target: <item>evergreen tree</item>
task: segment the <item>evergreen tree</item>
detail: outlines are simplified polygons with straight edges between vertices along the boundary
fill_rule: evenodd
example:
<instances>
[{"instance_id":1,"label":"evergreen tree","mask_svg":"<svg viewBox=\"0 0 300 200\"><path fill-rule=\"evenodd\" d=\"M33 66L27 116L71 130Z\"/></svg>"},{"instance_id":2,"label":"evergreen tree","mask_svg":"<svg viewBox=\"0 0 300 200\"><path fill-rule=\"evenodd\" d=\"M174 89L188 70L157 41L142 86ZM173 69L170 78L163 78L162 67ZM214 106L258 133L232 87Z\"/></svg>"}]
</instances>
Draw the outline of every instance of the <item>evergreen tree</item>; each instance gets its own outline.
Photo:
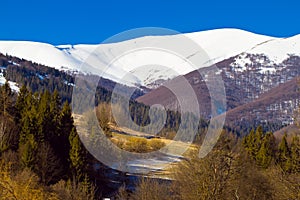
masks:
<instances>
[{"instance_id":1,"label":"evergreen tree","mask_svg":"<svg viewBox=\"0 0 300 200\"><path fill-rule=\"evenodd\" d=\"M8 82L6 81L4 85L0 88L0 95L1 93L0 100L0 115L8 116L11 115L13 110L12 99L13 94L10 87Z\"/></svg>"},{"instance_id":2,"label":"evergreen tree","mask_svg":"<svg viewBox=\"0 0 300 200\"><path fill-rule=\"evenodd\" d=\"M256 150L255 137L255 132L253 128L248 135L244 138L243 143L244 146L248 153L252 159L255 158L256 154Z\"/></svg>"},{"instance_id":3,"label":"evergreen tree","mask_svg":"<svg viewBox=\"0 0 300 200\"><path fill-rule=\"evenodd\" d=\"M54 120L58 121L59 120L59 116L61 108L61 99L57 90L55 90L52 95L50 105L50 111L52 114L54 118Z\"/></svg>"},{"instance_id":4,"label":"evergreen tree","mask_svg":"<svg viewBox=\"0 0 300 200\"><path fill-rule=\"evenodd\" d=\"M51 125L52 125L50 122L51 120L49 112L50 112L50 108L49 104L50 98L50 93L47 91L46 91L42 94L41 95L39 101L37 113L37 135L38 141L39 143L43 143L48 134L48 131Z\"/></svg>"},{"instance_id":5,"label":"evergreen tree","mask_svg":"<svg viewBox=\"0 0 300 200\"><path fill-rule=\"evenodd\" d=\"M300 141L299 136L295 136L292 138L291 149L291 168L292 172L300 172Z\"/></svg>"},{"instance_id":6,"label":"evergreen tree","mask_svg":"<svg viewBox=\"0 0 300 200\"><path fill-rule=\"evenodd\" d=\"M60 135L61 131L60 129L61 127L60 121L61 113L61 100L57 90L55 90L52 95L51 98L50 105L49 110L50 108L49 118L50 116L51 121L49 125L49 131L48 129L50 140L52 140L57 136ZM52 144L55 144L56 141L52 141Z\"/></svg>"},{"instance_id":7,"label":"evergreen tree","mask_svg":"<svg viewBox=\"0 0 300 200\"><path fill-rule=\"evenodd\" d=\"M30 135L27 135L26 142L20 146L20 158L21 164L24 168L33 169L36 161L36 158L37 144L35 141L34 137L32 134L28 134Z\"/></svg>"},{"instance_id":8,"label":"evergreen tree","mask_svg":"<svg viewBox=\"0 0 300 200\"><path fill-rule=\"evenodd\" d=\"M24 132L20 131L23 129L24 118L22 122L23 115L26 111L27 107L26 100L28 98L29 92L27 88L24 84L20 89L15 105L15 118L14 120L16 124L16 129L17 129L19 133L18 132L18 137L16 138L19 144L21 140L21 138L20 136L24 135ZM23 137L23 138L24 139L26 137Z\"/></svg>"},{"instance_id":9,"label":"evergreen tree","mask_svg":"<svg viewBox=\"0 0 300 200\"><path fill-rule=\"evenodd\" d=\"M290 170L291 166L290 154L290 150L287 141L287 134L285 133L278 147L277 156L277 162L281 167L283 170L288 171Z\"/></svg>"},{"instance_id":10,"label":"evergreen tree","mask_svg":"<svg viewBox=\"0 0 300 200\"><path fill-rule=\"evenodd\" d=\"M62 126L62 133L64 132L71 133L71 132L74 127L74 122L72 114L71 108L68 102L66 101L63 105L61 113L61 117L60 118Z\"/></svg>"},{"instance_id":11,"label":"evergreen tree","mask_svg":"<svg viewBox=\"0 0 300 200\"><path fill-rule=\"evenodd\" d=\"M69 151L70 159L70 166L73 177L73 179L80 181L84 176L86 170L85 169L85 162L86 154L85 150L77 133L76 132L75 128L73 128L71 133L69 137L70 145L70 153Z\"/></svg>"},{"instance_id":12,"label":"evergreen tree","mask_svg":"<svg viewBox=\"0 0 300 200\"><path fill-rule=\"evenodd\" d=\"M26 99L29 94L29 92L27 88L24 83L24 85L20 88L20 89L17 100L15 106L16 110L16 114L17 122L19 122L21 118L21 116L23 112L26 108Z\"/></svg>"},{"instance_id":13,"label":"evergreen tree","mask_svg":"<svg viewBox=\"0 0 300 200\"><path fill-rule=\"evenodd\" d=\"M265 135L261 144L261 146L256 156L256 160L258 165L264 168L270 167L269 166L272 160L274 151L273 152L273 148L275 141L275 139L272 133L270 132Z\"/></svg>"},{"instance_id":14,"label":"evergreen tree","mask_svg":"<svg viewBox=\"0 0 300 200\"><path fill-rule=\"evenodd\" d=\"M36 136L37 130L37 119L36 100L30 91L25 100L25 106L22 113L20 125L21 125L20 140L20 145L25 144L27 139L29 135L33 135Z\"/></svg>"},{"instance_id":15,"label":"evergreen tree","mask_svg":"<svg viewBox=\"0 0 300 200\"><path fill-rule=\"evenodd\" d=\"M56 148L55 148L64 166L69 166L64 170L66 171L68 170L70 165L69 160L69 155L70 145L69 138L73 130L74 129L75 129L74 125L74 121L72 116L72 112L70 106L68 102L65 102L62 108L62 110L60 114L60 126L61 126L59 130L60 132L58 136L56 136L57 140L55 143L56 144Z\"/></svg>"},{"instance_id":16,"label":"evergreen tree","mask_svg":"<svg viewBox=\"0 0 300 200\"><path fill-rule=\"evenodd\" d=\"M256 156L261 147L264 134L262 126L258 126L255 132L254 145L255 143L254 148L254 152L255 156Z\"/></svg>"},{"instance_id":17,"label":"evergreen tree","mask_svg":"<svg viewBox=\"0 0 300 200\"><path fill-rule=\"evenodd\" d=\"M15 118L14 106L12 102L13 97L13 93L12 93L9 85L7 81L3 86L0 86L0 155L5 151L9 150L10 149L16 149L18 145L18 130L16 126L14 118Z\"/></svg>"}]
</instances>

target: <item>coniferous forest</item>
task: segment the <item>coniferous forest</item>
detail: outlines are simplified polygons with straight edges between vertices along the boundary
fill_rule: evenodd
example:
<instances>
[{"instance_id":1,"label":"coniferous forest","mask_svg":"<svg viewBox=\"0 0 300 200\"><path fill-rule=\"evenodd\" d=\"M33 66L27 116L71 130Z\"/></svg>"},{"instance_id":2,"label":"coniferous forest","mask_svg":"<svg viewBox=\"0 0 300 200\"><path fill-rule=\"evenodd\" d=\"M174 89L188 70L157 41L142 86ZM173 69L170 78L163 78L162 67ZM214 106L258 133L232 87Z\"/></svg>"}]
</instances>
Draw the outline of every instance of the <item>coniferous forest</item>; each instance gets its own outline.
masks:
<instances>
[{"instance_id":1,"label":"coniferous forest","mask_svg":"<svg viewBox=\"0 0 300 200\"><path fill-rule=\"evenodd\" d=\"M46 91L42 93L33 93L24 86L20 89L19 96L12 92L8 83L1 87L1 137L1 145L0 149L1 159L1 173L0 177L1 195L2 199L61 199L65 198L70 199L92 199L94 194L93 184L90 180L87 163L88 155L81 142L75 128L71 110L68 102L63 103L57 91L50 93Z\"/></svg>"}]
</instances>

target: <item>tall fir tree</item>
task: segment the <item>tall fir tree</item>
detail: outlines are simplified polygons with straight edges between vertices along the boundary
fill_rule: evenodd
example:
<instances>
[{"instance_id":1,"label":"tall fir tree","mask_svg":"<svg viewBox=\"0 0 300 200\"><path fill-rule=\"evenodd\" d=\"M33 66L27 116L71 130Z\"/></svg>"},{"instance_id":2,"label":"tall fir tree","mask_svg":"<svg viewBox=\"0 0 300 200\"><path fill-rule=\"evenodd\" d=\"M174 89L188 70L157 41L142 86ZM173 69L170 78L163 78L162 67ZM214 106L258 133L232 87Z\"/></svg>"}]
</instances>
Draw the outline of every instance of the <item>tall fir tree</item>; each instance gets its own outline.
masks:
<instances>
[{"instance_id":1,"label":"tall fir tree","mask_svg":"<svg viewBox=\"0 0 300 200\"><path fill-rule=\"evenodd\" d=\"M36 101L37 101L36 97L33 96L31 92L30 91L25 100L25 106L22 112L22 116L20 122L21 127L20 134L20 145L24 144L28 138L26 138L30 135L34 135L36 138L37 128L37 114Z\"/></svg>"},{"instance_id":2,"label":"tall fir tree","mask_svg":"<svg viewBox=\"0 0 300 200\"><path fill-rule=\"evenodd\" d=\"M85 161L86 156L86 152L82 144L78 134L76 132L75 128L73 128L71 133L69 137L70 145L70 153L69 151L70 159L70 167L72 174L74 180L81 181L83 177L84 179L84 175L86 171L86 159Z\"/></svg>"},{"instance_id":3,"label":"tall fir tree","mask_svg":"<svg viewBox=\"0 0 300 200\"><path fill-rule=\"evenodd\" d=\"M61 111L61 99L59 95L57 90L55 90L52 95L51 97L50 106L50 112L51 124L49 128L50 136L51 137L55 137L61 133L60 129L61 127L60 121Z\"/></svg>"},{"instance_id":4,"label":"tall fir tree","mask_svg":"<svg viewBox=\"0 0 300 200\"><path fill-rule=\"evenodd\" d=\"M291 168L292 172L294 172L299 173L300 171L300 142L299 135L298 137L297 135L292 138L291 146L290 150L291 148Z\"/></svg>"},{"instance_id":5,"label":"tall fir tree","mask_svg":"<svg viewBox=\"0 0 300 200\"><path fill-rule=\"evenodd\" d=\"M60 129L60 133L57 137L58 140L56 142L56 151L60 152L59 153L59 155L64 166L70 166L69 153L70 145L69 138L73 130L74 128L75 130L74 121L72 116L72 112L70 106L68 102L65 102L63 105L60 115L60 125L61 125ZM69 167L64 169L67 171L69 168Z\"/></svg>"},{"instance_id":6,"label":"tall fir tree","mask_svg":"<svg viewBox=\"0 0 300 200\"><path fill-rule=\"evenodd\" d=\"M19 137L18 130L15 120L14 121L15 115L15 111L12 99L13 99L13 94L7 81L3 86L0 86L0 155L5 151L9 150L10 149L17 149L18 147L18 135Z\"/></svg>"},{"instance_id":7,"label":"tall fir tree","mask_svg":"<svg viewBox=\"0 0 300 200\"><path fill-rule=\"evenodd\" d=\"M20 88L20 89L17 100L15 106L17 114L16 113L17 121L18 123L21 118L21 116L23 112L26 108L26 99L29 94L29 92L27 88L24 83L24 85Z\"/></svg>"},{"instance_id":8,"label":"tall fir tree","mask_svg":"<svg viewBox=\"0 0 300 200\"><path fill-rule=\"evenodd\" d=\"M289 171L291 167L290 153L290 149L288 145L287 138L287 134L285 133L278 147L278 149L276 158L277 162L281 167L284 171Z\"/></svg>"},{"instance_id":9,"label":"tall fir tree","mask_svg":"<svg viewBox=\"0 0 300 200\"><path fill-rule=\"evenodd\" d=\"M268 168L271 163L272 160L274 156L274 149L275 139L273 135L273 133L269 132L264 137L262 141L261 146L256 156L256 161L258 165L264 168Z\"/></svg>"},{"instance_id":10,"label":"tall fir tree","mask_svg":"<svg viewBox=\"0 0 300 200\"><path fill-rule=\"evenodd\" d=\"M262 126L258 126L255 132L255 136L254 141L255 145L254 148L255 156L256 156L260 148L261 148L262 142L264 135L263 129Z\"/></svg>"},{"instance_id":11,"label":"tall fir tree","mask_svg":"<svg viewBox=\"0 0 300 200\"><path fill-rule=\"evenodd\" d=\"M0 98L0 114L5 116L9 116L11 115L13 111L12 98L13 94L10 87L8 82L6 81L4 85L0 88L1 97Z\"/></svg>"},{"instance_id":12,"label":"tall fir tree","mask_svg":"<svg viewBox=\"0 0 300 200\"><path fill-rule=\"evenodd\" d=\"M31 171L34 167L36 162L36 157L37 147L38 147L33 134L28 134L26 140L22 145L21 143L19 151L20 155L20 159L21 165L25 168L31 169Z\"/></svg>"},{"instance_id":13,"label":"tall fir tree","mask_svg":"<svg viewBox=\"0 0 300 200\"><path fill-rule=\"evenodd\" d=\"M39 143L43 143L47 138L48 132L49 129L52 124L49 122L51 121L50 114L50 105L49 107L50 97L51 97L49 92L47 91L46 91L40 95L38 106L37 115L37 135L38 141Z\"/></svg>"},{"instance_id":14,"label":"tall fir tree","mask_svg":"<svg viewBox=\"0 0 300 200\"><path fill-rule=\"evenodd\" d=\"M244 138L243 144L249 155L252 159L255 159L259 149L258 148L258 136L256 136L260 134L260 131L259 131L252 129L248 135Z\"/></svg>"}]
</instances>

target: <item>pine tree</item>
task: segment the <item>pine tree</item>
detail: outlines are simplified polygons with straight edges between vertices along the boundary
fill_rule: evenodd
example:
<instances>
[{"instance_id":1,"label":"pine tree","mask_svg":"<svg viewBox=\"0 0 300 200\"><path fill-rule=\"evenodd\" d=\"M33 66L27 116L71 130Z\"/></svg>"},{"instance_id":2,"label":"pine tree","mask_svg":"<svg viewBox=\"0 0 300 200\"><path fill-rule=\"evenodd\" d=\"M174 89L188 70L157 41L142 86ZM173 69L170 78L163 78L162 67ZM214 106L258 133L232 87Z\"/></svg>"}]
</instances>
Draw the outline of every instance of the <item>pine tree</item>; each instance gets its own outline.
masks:
<instances>
[{"instance_id":1,"label":"pine tree","mask_svg":"<svg viewBox=\"0 0 300 200\"><path fill-rule=\"evenodd\" d=\"M291 168L290 151L287 141L287 134L285 133L278 147L277 158L277 162L281 167L283 170L287 171Z\"/></svg>"},{"instance_id":2,"label":"pine tree","mask_svg":"<svg viewBox=\"0 0 300 200\"><path fill-rule=\"evenodd\" d=\"M70 132L71 134L71 132L74 127L74 121L72 116L72 112L69 104L67 101L63 104L63 107L61 112L61 116L60 118L62 126L62 135L65 132L69 134Z\"/></svg>"},{"instance_id":3,"label":"pine tree","mask_svg":"<svg viewBox=\"0 0 300 200\"><path fill-rule=\"evenodd\" d=\"M256 160L258 165L264 168L268 168L272 160L273 156L274 153L273 148L275 141L275 139L272 133L270 132L265 135L261 144L261 146L256 156Z\"/></svg>"},{"instance_id":4,"label":"pine tree","mask_svg":"<svg viewBox=\"0 0 300 200\"><path fill-rule=\"evenodd\" d=\"M48 133L49 131L49 136L50 138L54 138L59 135L60 135L61 131L60 129L61 127L60 119L61 115L61 100L57 90L55 90L52 95L51 98L50 105L49 110L50 108L50 112L49 114L51 121L48 128L49 128Z\"/></svg>"},{"instance_id":5,"label":"pine tree","mask_svg":"<svg viewBox=\"0 0 300 200\"><path fill-rule=\"evenodd\" d=\"M21 116L23 112L26 108L26 99L29 94L29 92L26 86L24 84L20 89L17 100L15 105L16 111L16 117L17 123L21 120Z\"/></svg>"},{"instance_id":6,"label":"pine tree","mask_svg":"<svg viewBox=\"0 0 300 200\"><path fill-rule=\"evenodd\" d=\"M49 112L50 110L49 101L50 103L50 95L48 91L46 91L42 94L41 94L38 105L37 116L37 135L38 141L39 143L43 143L49 133L48 132L49 129L52 124L50 122L51 120Z\"/></svg>"},{"instance_id":7,"label":"pine tree","mask_svg":"<svg viewBox=\"0 0 300 200\"><path fill-rule=\"evenodd\" d=\"M72 116L72 112L69 104L67 103L69 102L65 102L63 106L62 110L60 114L60 124L61 126L59 130L60 132L58 136L57 137L57 141L55 142L56 146L56 148L55 148L64 166L68 166L69 168L70 163L69 162L69 155L70 145L69 138L74 128L74 121ZM67 168L64 170L68 170L68 168Z\"/></svg>"},{"instance_id":8,"label":"pine tree","mask_svg":"<svg viewBox=\"0 0 300 200\"><path fill-rule=\"evenodd\" d=\"M87 199L94 199L95 191L94 185L92 184L87 174L84 174L83 177L83 181L81 183L81 189L84 194L89 198Z\"/></svg>"},{"instance_id":9,"label":"pine tree","mask_svg":"<svg viewBox=\"0 0 300 200\"><path fill-rule=\"evenodd\" d=\"M14 107L12 102L13 94L7 81L3 86L0 86L0 155L5 151L9 150L10 149L16 149L18 145L18 129L16 128L16 124L14 118L15 118Z\"/></svg>"},{"instance_id":10,"label":"pine tree","mask_svg":"<svg viewBox=\"0 0 300 200\"><path fill-rule=\"evenodd\" d=\"M248 135L244 138L243 143L244 146L251 158L254 159L256 155L256 151L255 136L255 132L253 128Z\"/></svg>"},{"instance_id":11,"label":"pine tree","mask_svg":"<svg viewBox=\"0 0 300 200\"><path fill-rule=\"evenodd\" d=\"M50 111L52 114L53 120L57 121L59 120L59 116L61 108L61 99L59 95L57 90L55 90L52 95L50 105Z\"/></svg>"},{"instance_id":12,"label":"pine tree","mask_svg":"<svg viewBox=\"0 0 300 200\"><path fill-rule=\"evenodd\" d=\"M24 168L33 169L35 164L36 159L37 143L36 143L33 135L31 134L29 135L27 135L26 142L20 146L19 152L20 154L20 158L21 164Z\"/></svg>"},{"instance_id":13,"label":"pine tree","mask_svg":"<svg viewBox=\"0 0 300 200\"><path fill-rule=\"evenodd\" d=\"M261 147L264 134L263 131L262 126L258 126L255 133L254 142L255 144L254 149L255 157Z\"/></svg>"},{"instance_id":14,"label":"pine tree","mask_svg":"<svg viewBox=\"0 0 300 200\"><path fill-rule=\"evenodd\" d=\"M291 149L291 168L292 172L300 172L300 141L299 136L295 136L292 138Z\"/></svg>"},{"instance_id":15,"label":"pine tree","mask_svg":"<svg viewBox=\"0 0 300 200\"><path fill-rule=\"evenodd\" d=\"M8 82L6 81L4 85L0 88L0 94L1 92L0 99L0 114L6 116L8 116L12 114L13 105L12 104L12 95L13 95L10 87Z\"/></svg>"},{"instance_id":16,"label":"pine tree","mask_svg":"<svg viewBox=\"0 0 300 200\"><path fill-rule=\"evenodd\" d=\"M86 154L85 150L77 133L76 132L75 128L73 128L71 133L69 137L70 145L71 148L70 149L69 156L70 154L70 166L73 177L73 179L81 181L83 177L85 172L85 162Z\"/></svg>"},{"instance_id":17,"label":"pine tree","mask_svg":"<svg viewBox=\"0 0 300 200\"><path fill-rule=\"evenodd\" d=\"M20 145L25 144L26 142L27 137L32 134L33 135L37 133L37 118L36 101L36 97L33 96L31 92L27 95L27 96L25 100L25 106L22 113L21 118L20 127L21 125L20 138Z\"/></svg>"}]
</instances>

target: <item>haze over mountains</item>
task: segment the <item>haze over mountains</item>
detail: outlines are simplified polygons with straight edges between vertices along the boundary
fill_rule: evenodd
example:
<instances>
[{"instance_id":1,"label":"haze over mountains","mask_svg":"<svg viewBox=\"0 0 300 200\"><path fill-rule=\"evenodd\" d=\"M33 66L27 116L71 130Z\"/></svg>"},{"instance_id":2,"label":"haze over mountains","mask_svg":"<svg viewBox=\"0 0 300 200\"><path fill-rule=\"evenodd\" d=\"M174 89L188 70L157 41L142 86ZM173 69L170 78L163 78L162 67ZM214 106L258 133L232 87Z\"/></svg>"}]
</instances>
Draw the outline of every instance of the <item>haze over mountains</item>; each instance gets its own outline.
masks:
<instances>
[{"instance_id":1,"label":"haze over mountains","mask_svg":"<svg viewBox=\"0 0 300 200\"><path fill-rule=\"evenodd\" d=\"M176 76L183 75L189 82L194 90L201 105L200 106L201 114L205 119L210 117L210 99L205 82L210 79L209 75L202 78L196 68L192 67L172 56L152 49L127 53L133 49L142 49L146 47L166 46L170 45L175 50L179 51L183 48L182 37L187 38L198 44L207 55L197 67L204 73L209 72L215 63L218 69L217 73L221 75L225 85L227 105L227 110L219 110L220 114L230 110L228 114L233 126L241 126L245 124L273 123L275 127L292 123L293 110L299 105L297 89L297 78L300 74L300 35L288 38L278 38L260 35L237 29L218 29L206 31L166 36L148 36L110 44L88 45L61 45L55 46L43 43L20 41L0 41L0 53L11 55L65 71L69 71L73 73L96 74L122 84L143 88L148 93L138 98L138 101L148 105L159 103L170 109L177 109L176 97L164 87L160 87L167 81L172 84ZM181 56L186 59L204 52L187 48ZM125 53L127 55L119 58L114 64L106 63ZM159 61L166 66L157 65L155 61ZM139 69L139 65L145 66Z\"/></svg>"}]
</instances>

